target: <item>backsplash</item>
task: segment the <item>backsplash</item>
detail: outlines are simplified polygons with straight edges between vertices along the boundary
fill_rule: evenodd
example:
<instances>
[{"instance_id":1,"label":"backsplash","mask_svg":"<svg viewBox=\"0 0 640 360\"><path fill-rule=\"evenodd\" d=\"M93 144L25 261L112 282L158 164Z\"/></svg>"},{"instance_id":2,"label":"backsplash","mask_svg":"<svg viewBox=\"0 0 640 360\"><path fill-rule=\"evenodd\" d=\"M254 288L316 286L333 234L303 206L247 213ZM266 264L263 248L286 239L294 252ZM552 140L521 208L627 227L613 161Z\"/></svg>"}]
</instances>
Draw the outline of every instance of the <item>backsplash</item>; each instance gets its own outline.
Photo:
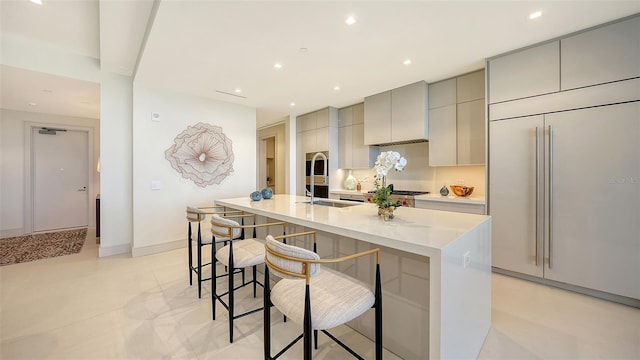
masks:
<instances>
[{"instance_id":1,"label":"backsplash","mask_svg":"<svg viewBox=\"0 0 640 360\"><path fill-rule=\"evenodd\" d=\"M421 143L386 146L381 147L379 151L396 151L407 159L407 165L402 172L391 171L387 177L387 184L393 183L395 189L402 190L427 191L437 193L442 186L458 184L475 187L473 195L480 196L485 196L485 165L468 166L434 167L428 167L428 142ZM363 192L374 189L375 172L371 169L338 169L338 177L341 183L331 188L344 188L343 183L351 170L352 175L361 182Z\"/></svg>"},{"instance_id":2,"label":"backsplash","mask_svg":"<svg viewBox=\"0 0 640 360\"><path fill-rule=\"evenodd\" d=\"M485 165L475 165L473 166L463 166L441 167L437 167L433 168L435 172L435 184L437 188L433 192L437 192L443 185L447 185L448 189L450 185L458 185L473 186L474 190L472 196L485 196L486 190Z\"/></svg>"}]
</instances>

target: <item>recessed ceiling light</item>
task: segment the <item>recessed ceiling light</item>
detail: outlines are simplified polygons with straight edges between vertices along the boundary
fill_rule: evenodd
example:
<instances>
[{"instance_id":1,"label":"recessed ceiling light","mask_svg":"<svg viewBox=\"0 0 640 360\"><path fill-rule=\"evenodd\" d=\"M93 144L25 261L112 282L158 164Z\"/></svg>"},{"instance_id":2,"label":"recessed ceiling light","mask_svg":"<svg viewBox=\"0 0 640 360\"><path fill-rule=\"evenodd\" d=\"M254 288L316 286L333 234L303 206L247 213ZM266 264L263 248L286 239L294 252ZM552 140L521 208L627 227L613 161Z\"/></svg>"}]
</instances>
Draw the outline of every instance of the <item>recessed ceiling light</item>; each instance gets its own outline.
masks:
<instances>
[{"instance_id":1,"label":"recessed ceiling light","mask_svg":"<svg viewBox=\"0 0 640 360\"><path fill-rule=\"evenodd\" d=\"M49 89L43 89L42 91L46 93L52 93L53 91Z\"/></svg>"},{"instance_id":2,"label":"recessed ceiling light","mask_svg":"<svg viewBox=\"0 0 640 360\"><path fill-rule=\"evenodd\" d=\"M409 65L413 62L409 59L407 59L403 61L403 64L405 65Z\"/></svg>"},{"instance_id":3,"label":"recessed ceiling light","mask_svg":"<svg viewBox=\"0 0 640 360\"><path fill-rule=\"evenodd\" d=\"M337 91L340 90L340 86L336 85L336 87L335 85L333 89Z\"/></svg>"},{"instance_id":4,"label":"recessed ceiling light","mask_svg":"<svg viewBox=\"0 0 640 360\"><path fill-rule=\"evenodd\" d=\"M296 104L293 102L291 102L290 105L292 107L294 107Z\"/></svg>"},{"instance_id":5,"label":"recessed ceiling light","mask_svg":"<svg viewBox=\"0 0 640 360\"><path fill-rule=\"evenodd\" d=\"M37 103L33 102L28 102L27 104L30 106L37 106Z\"/></svg>"},{"instance_id":6,"label":"recessed ceiling light","mask_svg":"<svg viewBox=\"0 0 640 360\"><path fill-rule=\"evenodd\" d=\"M282 67L282 64L278 63L275 63L274 66L274 68L279 69L283 68Z\"/></svg>"},{"instance_id":7,"label":"recessed ceiling light","mask_svg":"<svg viewBox=\"0 0 640 360\"><path fill-rule=\"evenodd\" d=\"M239 88L236 88L234 91L237 93L241 93L243 91Z\"/></svg>"},{"instance_id":8,"label":"recessed ceiling light","mask_svg":"<svg viewBox=\"0 0 640 360\"><path fill-rule=\"evenodd\" d=\"M40 5L42 5L42 0L30 0L30 2Z\"/></svg>"},{"instance_id":9,"label":"recessed ceiling light","mask_svg":"<svg viewBox=\"0 0 640 360\"><path fill-rule=\"evenodd\" d=\"M534 12L529 15L529 19L532 20L537 18L541 16L542 15L542 11L537 11L535 12Z\"/></svg>"},{"instance_id":10,"label":"recessed ceiling light","mask_svg":"<svg viewBox=\"0 0 640 360\"><path fill-rule=\"evenodd\" d=\"M300 47L302 48L299 48L299 52L301 53L305 53L308 52L308 48L304 47Z\"/></svg>"},{"instance_id":11,"label":"recessed ceiling light","mask_svg":"<svg viewBox=\"0 0 640 360\"><path fill-rule=\"evenodd\" d=\"M345 21L346 24L348 25L352 25L356 23L356 19L352 16L349 16Z\"/></svg>"}]
</instances>

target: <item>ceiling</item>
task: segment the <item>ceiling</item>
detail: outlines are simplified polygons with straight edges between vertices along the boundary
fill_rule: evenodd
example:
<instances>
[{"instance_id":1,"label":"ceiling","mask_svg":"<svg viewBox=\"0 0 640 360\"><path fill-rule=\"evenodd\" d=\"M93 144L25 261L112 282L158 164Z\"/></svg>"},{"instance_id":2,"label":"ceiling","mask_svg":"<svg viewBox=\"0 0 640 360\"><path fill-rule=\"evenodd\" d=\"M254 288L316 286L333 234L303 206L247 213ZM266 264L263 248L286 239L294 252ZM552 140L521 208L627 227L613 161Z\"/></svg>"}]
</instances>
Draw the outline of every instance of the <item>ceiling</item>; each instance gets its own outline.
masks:
<instances>
[{"instance_id":1,"label":"ceiling","mask_svg":"<svg viewBox=\"0 0 640 360\"><path fill-rule=\"evenodd\" d=\"M41 7L27 2L2 0L2 33L16 34L65 47L71 52L99 58L102 70L129 75L135 73L135 81L171 90L257 108L257 127L274 123L289 115L301 114L328 106L342 107L361 101L366 96L420 80L432 82L482 68L485 58L639 12L640 1L357 1L353 2L339 1L160 1L142 56L138 54L152 5L151 1L81 0L75 1L45 0ZM7 91L17 99L39 89L20 89L25 82L14 79L10 88L5 89L4 80L7 67L3 66L2 106L25 100L7 99ZM358 21L349 27L344 21L350 14ZM542 16L534 20L528 18L533 11L542 11ZM281 69L274 69L275 62L283 64ZM405 59L411 59L411 65L402 64Z\"/></svg>"}]
</instances>

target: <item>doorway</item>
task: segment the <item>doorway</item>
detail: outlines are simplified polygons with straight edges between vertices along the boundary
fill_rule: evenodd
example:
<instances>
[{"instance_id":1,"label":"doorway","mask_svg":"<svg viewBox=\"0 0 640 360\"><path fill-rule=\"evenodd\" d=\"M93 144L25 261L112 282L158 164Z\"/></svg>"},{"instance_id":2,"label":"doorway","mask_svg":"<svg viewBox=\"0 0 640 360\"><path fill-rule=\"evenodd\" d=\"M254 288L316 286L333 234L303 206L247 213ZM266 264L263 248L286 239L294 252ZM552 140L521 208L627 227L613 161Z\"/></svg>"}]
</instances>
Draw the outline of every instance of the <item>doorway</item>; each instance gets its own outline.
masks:
<instances>
[{"instance_id":1,"label":"doorway","mask_svg":"<svg viewBox=\"0 0 640 360\"><path fill-rule=\"evenodd\" d=\"M89 212L89 135L87 131L68 129L44 127L31 127L31 155L32 213L33 232L37 232L88 226Z\"/></svg>"},{"instance_id":2,"label":"doorway","mask_svg":"<svg viewBox=\"0 0 640 360\"><path fill-rule=\"evenodd\" d=\"M277 180L276 165L275 149L276 145L275 137L271 137L264 140L266 143L266 157L265 161L266 171L266 186L274 189L274 194L275 192Z\"/></svg>"}]
</instances>

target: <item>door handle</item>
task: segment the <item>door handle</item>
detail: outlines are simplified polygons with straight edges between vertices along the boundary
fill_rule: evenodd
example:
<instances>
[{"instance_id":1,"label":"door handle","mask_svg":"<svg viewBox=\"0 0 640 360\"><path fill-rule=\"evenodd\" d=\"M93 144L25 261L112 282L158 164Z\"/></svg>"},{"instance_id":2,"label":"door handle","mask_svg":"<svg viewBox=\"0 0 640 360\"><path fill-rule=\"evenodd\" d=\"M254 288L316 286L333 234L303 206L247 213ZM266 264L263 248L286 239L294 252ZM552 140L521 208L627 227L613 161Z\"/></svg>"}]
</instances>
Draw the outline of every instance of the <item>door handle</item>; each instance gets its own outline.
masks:
<instances>
[{"instance_id":1,"label":"door handle","mask_svg":"<svg viewBox=\"0 0 640 360\"><path fill-rule=\"evenodd\" d=\"M540 166L539 157L539 127L536 126L535 129L535 164L535 221L535 265L538 266L539 264L538 244L539 242L539 181L539 164Z\"/></svg>"},{"instance_id":2,"label":"door handle","mask_svg":"<svg viewBox=\"0 0 640 360\"><path fill-rule=\"evenodd\" d=\"M548 148L549 152L548 163L548 225L548 266L550 270L552 267L552 246L553 224L553 154L553 138L552 127L550 124L548 127L549 135L549 139Z\"/></svg>"},{"instance_id":3,"label":"door handle","mask_svg":"<svg viewBox=\"0 0 640 360\"><path fill-rule=\"evenodd\" d=\"M78 191L87 191L87 187L85 186L83 186L83 187L77 190Z\"/></svg>"}]
</instances>

